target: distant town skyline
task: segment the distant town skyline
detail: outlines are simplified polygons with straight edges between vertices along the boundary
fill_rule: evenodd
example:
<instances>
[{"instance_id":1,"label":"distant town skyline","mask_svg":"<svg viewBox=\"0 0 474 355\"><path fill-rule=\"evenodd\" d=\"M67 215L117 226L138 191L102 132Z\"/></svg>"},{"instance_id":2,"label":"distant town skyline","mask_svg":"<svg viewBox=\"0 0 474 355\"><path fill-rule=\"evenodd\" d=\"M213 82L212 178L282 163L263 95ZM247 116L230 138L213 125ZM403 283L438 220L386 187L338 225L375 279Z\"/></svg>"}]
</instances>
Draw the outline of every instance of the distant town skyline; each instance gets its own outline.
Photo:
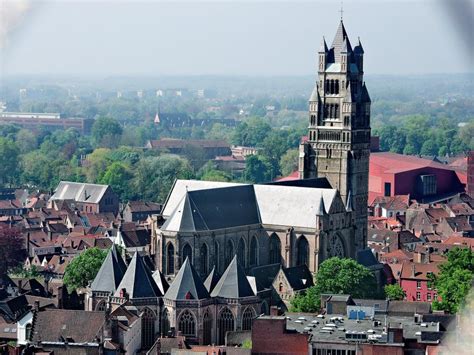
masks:
<instances>
[{"instance_id":1,"label":"distant town skyline","mask_svg":"<svg viewBox=\"0 0 474 355\"><path fill-rule=\"evenodd\" d=\"M262 1L251 3L247 1L179 2L146 1L136 2L87 1L75 2L62 0L37 4L30 1L19 1L23 6L3 9L2 18L8 18L0 32L2 43L0 54L1 76L24 74L53 75L91 75L95 76L122 75L306 75L316 73L316 55L323 37L331 45L340 17L340 3L335 1L298 2ZM472 26L472 13L453 20L450 16L457 12L442 6L442 1L346 1L344 3L344 23L354 44L359 36L364 47L370 53L365 60L370 74L405 74L460 73L473 71L472 33L464 33L462 25L458 30L455 23L465 23ZM451 8L462 8L462 1L451 1Z\"/></svg>"}]
</instances>

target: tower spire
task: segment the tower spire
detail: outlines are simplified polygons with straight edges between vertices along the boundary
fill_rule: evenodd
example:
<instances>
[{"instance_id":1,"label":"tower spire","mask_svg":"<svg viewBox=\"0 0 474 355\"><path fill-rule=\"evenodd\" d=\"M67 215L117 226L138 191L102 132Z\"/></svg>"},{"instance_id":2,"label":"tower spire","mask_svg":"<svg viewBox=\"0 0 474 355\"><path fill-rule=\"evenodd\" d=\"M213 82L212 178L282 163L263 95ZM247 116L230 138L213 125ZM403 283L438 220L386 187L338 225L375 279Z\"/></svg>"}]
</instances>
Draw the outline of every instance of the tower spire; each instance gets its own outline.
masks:
<instances>
[{"instance_id":1,"label":"tower spire","mask_svg":"<svg viewBox=\"0 0 474 355\"><path fill-rule=\"evenodd\" d=\"M343 20L343 11L344 13L343 6L343 1L341 1L341 7L339 11L340 13L340 19L342 23Z\"/></svg>"}]
</instances>

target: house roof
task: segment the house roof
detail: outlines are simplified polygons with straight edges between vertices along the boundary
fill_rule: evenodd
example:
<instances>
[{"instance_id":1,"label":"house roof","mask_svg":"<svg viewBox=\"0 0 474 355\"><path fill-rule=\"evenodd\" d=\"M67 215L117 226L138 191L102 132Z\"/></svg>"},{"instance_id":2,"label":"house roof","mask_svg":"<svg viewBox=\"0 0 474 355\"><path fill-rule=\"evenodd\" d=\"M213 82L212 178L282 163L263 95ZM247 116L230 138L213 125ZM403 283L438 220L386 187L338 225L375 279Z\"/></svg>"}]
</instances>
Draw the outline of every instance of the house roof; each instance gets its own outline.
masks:
<instances>
[{"instance_id":1,"label":"house roof","mask_svg":"<svg viewBox=\"0 0 474 355\"><path fill-rule=\"evenodd\" d=\"M296 291L308 288L308 287L313 286L313 277L306 264L302 265L288 268L281 268L292 289Z\"/></svg>"},{"instance_id":2,"label":"house roof","mask_svg":"<svg viewBox=\"0 0 474 355\"><path fill-rule=\"evenodd\" d=\"M404 315L413 316L415 313L420 314L427 314L431 313L431 303L427 302L422 302L400 301L390 300L388 307L388 315Z\"/></svg>"},{"instance_id":3,"label":"house roof","mask_svg":"<svg viewBox=\"0 0 474 355\"><path fill-rule=\"evenodd\" d=\"M453 235L453 236L448 237L444 242L443 240L443 244L453 245L460 246L466 246L472 248L474 248L474 238L470 238L458 236Z\"/></svg>"},{"instance_id":4,"label":"house roof","mask_svg":"<svg viewBox=\"0 0 474 355\"><path fill-rule=\"evenodd\" d=\"M255 277L256 282L259 289L270 289L274 280L278 273L281 268L281 264L276 262L275 264L271 264L260 266L255 267L250 270L249 275Z\"/></svg>"},{"instance_id":5,"label":"house roof","mask_svg":"<svg viewBox=\"0 0 474 355\"><path fill-rule=\"evenodd\" d=\"M116 249L115 244L113 244L99 270L91 285L91 289L94 291L100 291L114 293L122 280L127 268L122 258Z\"/></svg>"},{"instance_id":6,"label":"house roof","mask_svg":"<svg viewBox=\"0 0 474 355\"><path fill-rule=\"evenodd\" d=\"M54 193L49 200L72 200L80 202L99 203L109 186L105 185L83 183L79 183L66 181L61 181L57 187Z\"/></svg>"},{"instance_id":7,"label":"house roof","mask_svg":"<svg viewBox=\"0 0 474 355\"><path fill-rule=\"evenodd\" d=\"M149 144L152 148L161 149L170 149L183 148L187 146L194 146L202 148L229 148L230 150L230 145L226 141L222 140L192 140L186 139L188 140L177 139L165 138L158 140L150 140Z\"/></svg>"},{"instance_id":8,"label":"house roof","mask_svg":"<svg viewBox=\"0 0 474 355\"><path fill-rule=\"evenodd\" d=\"M122 229L121 232L121 236L124 243L126 247L137 247L149 245L151 241L150 231L145 229L136 229L130 230Z\"/></svg>"},{"instance_id":9,"label":"house roof","mask_svg":"<svg viewBox=\"0 0 474 355\"><path fill-rule=\"evenodd\" d=\"M243 269L240 265L237 260L236 254L223 274L221 278L214 288L211 294L212 297L233 298L239 298L246 297L255 296L254 292L251 286Z\"/></svg>"},{"instance_id":10,"label":"house roof","mask_svg":"<svg viewBox=\"0 0 474 355\"><path fill-rule=\"evenodd\" d=\"M152 212L161 211L162 204L150 202L140 201L130 201L127 203L128 209L129 207L132 213L137 212Z\"/></svg>"},{"instance_id":11,"label":"house roof","mask_svg":"<svg viewBox=\"0 0 474 355\"><path fill-rule=\"evenodd\" d=\"M105 312L94 312L78 310L50 309L46 309L37 313L34 319L33 330L33 342L62 342L67 341L77 343L97 343L97 337L101 337L101 330L105 322Z\"/></svg>"},{"instance_id":12,"label":"house roof","mask_svg":"<svg viewBox=\"0 0 474 355\"><path fill-rule=\"evenodd\" d=\"M439 272L439 267L440 263L435 262L431 262L426 264L424 263L404 262L402 266L401 274L399 279L408 279L425 280L429 280L429 274L437 275Z\"/></svg>"},{"instance_id":13,"label":"house roof","mask_svg":"<svg viewBox=\"0 0 474 355\"><path fill-rule=\"evenodd\" d=\"M145 264L142 257L136 251L115 293L115 296L120 297L122 289L125 289L130 299L154 297L160 297L163 295L152 276L150 269Z\"/></svg>"},{"instance_id":14,"label":"house roof","mask_svg":"<svg viewBox=\"0 0 474 355\"><path fill-rule=\"evenodd\" d=\"M165 292L164 298L174 300L184 300L188 299L195 300L210 298L209 294L201 279L190 262L188 258L186 258L179 271L166 293Z\"/></svg>"},{"instance_id":15,"label":"house roof","mask_svg":"<svg viewBox=\"0 0 474 355\"><path fill-rule=\"evenodd\" d=\"M373 206L378 205L388 210L406 210L409 206L410 200L409 195L397 195L393 196L377 196L371 204Z\"/></svg>"}]
</instances>

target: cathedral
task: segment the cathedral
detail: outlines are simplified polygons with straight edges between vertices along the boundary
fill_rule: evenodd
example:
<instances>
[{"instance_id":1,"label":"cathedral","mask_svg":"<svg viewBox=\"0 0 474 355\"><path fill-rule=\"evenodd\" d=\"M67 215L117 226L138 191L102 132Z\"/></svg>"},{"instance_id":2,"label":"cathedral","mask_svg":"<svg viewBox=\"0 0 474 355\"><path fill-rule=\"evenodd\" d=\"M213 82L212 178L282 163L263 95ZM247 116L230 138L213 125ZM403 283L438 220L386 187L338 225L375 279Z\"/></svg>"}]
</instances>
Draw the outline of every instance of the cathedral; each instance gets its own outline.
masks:
<instances>
[{"instance_id":1,"label":"cathedral","mask_svg":"<svg viewBox=\"0 0 474 355\"><path fill-rule=\"evenodd\" d=\"M331 257L357 258L370 250L366 249L368 180L370 141L370 99L363 80L363 50L360 40L353 49L341 19L334 41L329 49L324 39L319 53L318 78L309 101L309 132L300 145L298 180L260 184L248 184L187 180L176 180L159 216L154 219L151 253L154 257L155 272L137 252L127 266L113 247L86 295L86 308L90 310L104 310L122 307L139 313L142 320L142 347L149 348L158 336L180 333L190 342L198 344L225 344L228 331L250 331L253 319L260 314L268 314L271 306L283 304L274 301L274 293L281 295L280 302L312 285L312 273L316 273L321 262Z\"/></svg>"}]
</instances>

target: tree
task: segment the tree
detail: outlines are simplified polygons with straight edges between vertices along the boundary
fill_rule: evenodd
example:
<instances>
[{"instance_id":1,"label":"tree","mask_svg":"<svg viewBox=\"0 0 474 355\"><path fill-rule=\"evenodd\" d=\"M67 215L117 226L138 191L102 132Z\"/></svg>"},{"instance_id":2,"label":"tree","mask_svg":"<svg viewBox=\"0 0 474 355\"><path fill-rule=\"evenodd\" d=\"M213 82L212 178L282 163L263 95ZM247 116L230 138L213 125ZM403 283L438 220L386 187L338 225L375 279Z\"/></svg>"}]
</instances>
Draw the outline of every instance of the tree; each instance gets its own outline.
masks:
<instances>
[{"instance_id":1,"label":"tree","mask_svg":"<svg viewBox=\"0 0 474 355\"><path fill-rule=\"evenodd\" d=\"M269 172L271 171L271 167L267 160L263 157L258 155L251 155L246 157L246 166L243 175L244 180L255 183L259 183L264 182L269 180Z\"/></svg>"},{"instance_id":2,"label":"tree","mask_svg":"<svg viewBox=\"0 0 474 355\"><path fill-rule=\"evenodd\" d=\"M110 185L115 192L120 196L121 200L126 200L128 196L129 192L129 183L133 175L128 166L119 162L115 162L108 166L103 176L99 181L100 184Z\"/></svg>"},{"instance_id":3,"label":"tree","mask_svg":"<svg viewBox=\"0 0 474 355\"><path fill-rule=\"evenodd\" d=\"M14 182L18 176L19 170L19 151L15 143L11 140L1 137L0 138L0 183L5 185Z\"/></svg>"},{"instance_id":4,"label":"tree","mask_svg":"<svg viewBox=\"0 0 474 355\"><path fill-rule=\"evenodd\" d=\"M64 276L64 282L69 292L70 292L79 288L86 287L96 276L107 254L106 251L94 247L86 250L76 257L67 265Z\"/></svg>"},{"instance_id":5,"label":"tree","mask_svg":"<svg viewBox=\"0 0 474 355\"><path fill-rule=\"evenodd\" d=\"M94 123L92 127L92 137L96 146L113 147L117 146L121 136L122 132L122 128L118 122L114 119L110 117L99 117Z\"/></svg>"},{"instance_id":6,"label":"tree","mask_svg":"<svg viewBox=\"0 0 474 355\"><path fill-rule=\"evenodd\" d=\"M272 128L268 122L262 118L258 117L251 117L245 121L240 123L236 128L233 134L232 139L233 143L238 145L251 146L251 147L260 146L269 133L271 132Z\"/></svg>"},{"instance_id":7,"label":"tree","mask_svg":"<svg viewBox=\"0 0 474 355\"><path fill-rule=\"evenodd\" d=\"M375 277L369 269L358 263L354 259L333 257L324 261L320 266L315 278L315 285L306 290L305 294L298 296L291 300L292 311L303 312L317 312L320 307L320 295L324 293L343 294L349 294L355 298L373 298L379 296L377 293L377 285Z\"/></svg>"},{"instance_id":8,"label":"tree","mask_svg":"<svg viewBox=\"0 0 474 355\"><path fill-rule=\"evenodd\" d=\"M386 285L384 288L385 294L387 299L392 300L403 300L405 296L404 290L402 289L400 285L396 284L392 285Z\"/></svg>"},{"instance_id":9,"label":"tree","mask_svg":"<svg viewBox=\"0 0 474 355\"><path fill-rule=\"evenodd\" d=\"M471 288L474 276L474 254L469 248L453 248L448 253L448 260L440 266L440 271L437 277L432 277L439 296L441 299L440 301L436 300L433 303L433 308L437 310L443 310L450 313L457 313L464 305L465 299L468 293Z\"/></svg>"},{"instance_id":10,"label":"tree","mask_svg":"<svg viewBox=\"0 0 474 355\"><path fill-rule=\"evenodd\" d=\"M23 262L26 255L26 251L23 238L21 233L19 229L14 228L3 225L0 224L0 275L6 273L8 269L17 267Z\"/></svg>"},{"instance_id":11,"label":"tree","mask_svg":"<svg viewBox=\"0 0 474 355\"><path fill-rule=\"evenodd\" d=\"M298 159L299 153L298 149L290 149L281 157L280 162L280 166L281 172L283 176L287 176L294 172L294 171L298 169Z\"/></svg>"}]
</instances>

